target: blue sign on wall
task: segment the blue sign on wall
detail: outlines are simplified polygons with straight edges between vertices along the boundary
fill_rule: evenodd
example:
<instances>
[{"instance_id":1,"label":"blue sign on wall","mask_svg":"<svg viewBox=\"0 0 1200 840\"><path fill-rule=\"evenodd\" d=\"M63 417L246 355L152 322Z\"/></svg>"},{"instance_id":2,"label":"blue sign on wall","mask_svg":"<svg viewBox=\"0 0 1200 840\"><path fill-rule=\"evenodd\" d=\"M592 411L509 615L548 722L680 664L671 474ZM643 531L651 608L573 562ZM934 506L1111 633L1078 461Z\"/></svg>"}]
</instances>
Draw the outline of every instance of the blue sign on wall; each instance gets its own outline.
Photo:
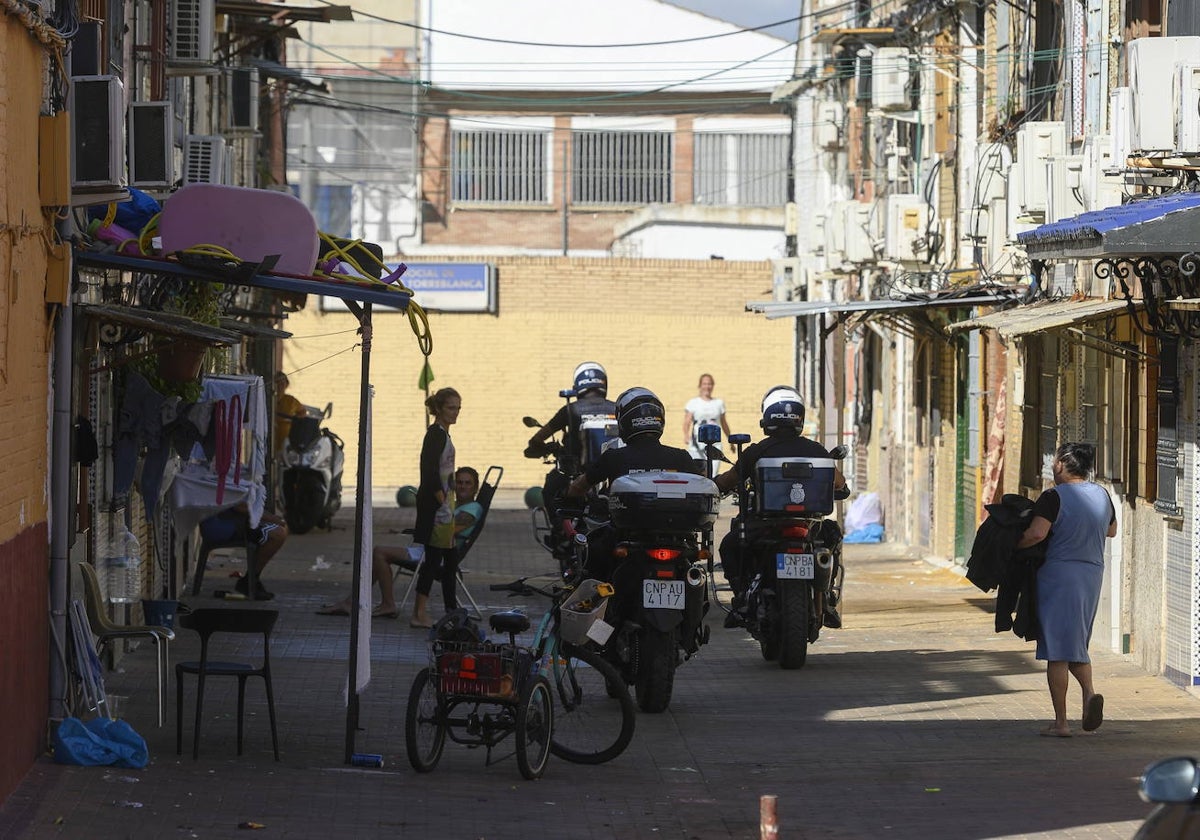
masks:
<instances>
[{"instance_id":1,"label":"blue sign on wall","mask_svg":"<svg viewBox=\"0 0 1200 840\"><path fill-rule=\"evenodd\" d=\"M492 265L485 263L444 263L412 262L405 260L408 268L400 280L414 292L414 300L427 311L490 313L496 313L496 292ZM323 297L322 309L327 311L346 308L339 299ZM393 271L398 263L389 263L388 271Z\"/></svg>"}]
</instances>

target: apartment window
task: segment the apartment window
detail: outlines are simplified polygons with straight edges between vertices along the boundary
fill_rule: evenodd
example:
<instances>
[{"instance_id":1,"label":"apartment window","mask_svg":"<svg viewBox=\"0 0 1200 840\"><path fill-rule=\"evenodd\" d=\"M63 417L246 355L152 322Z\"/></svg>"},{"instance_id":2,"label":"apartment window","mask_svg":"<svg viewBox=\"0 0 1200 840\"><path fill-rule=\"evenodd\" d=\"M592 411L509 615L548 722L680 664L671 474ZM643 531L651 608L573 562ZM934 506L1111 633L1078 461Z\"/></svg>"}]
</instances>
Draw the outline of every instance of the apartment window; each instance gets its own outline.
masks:
<instances>
[{"instance_id":1,"label":"apartment window","mask_svg":"<svg viewBox=\"0 0 1200 840\"><path fill-rule=\"evenodd\" d=\"M580 204L638 205L656 203L670 203L673 199L672 171L673 165L673 131L607 131L577 130L573 132L572 177L572 203Z\"/></svg>"},{"instance_id":2,"label":"apartment window","mask_svg":"<svg viewBox=\"0 0 1200 840\"><path fill-rule=\"evenodd\" d=\"M1020 480L1021 486L1038 489L1051 480L1050 465L1058 443L1059 344L1058 338L1045 337L1029 341L1025 367L1027 374L1022 412L1023 422Z\"/></svg>"},{"instance_id":3,"label":"apartment window","mask_svg":"<svg viewBox=\"0 0 1200 840\"><path fill-rule=\"evenodd\" d=\"M786 202L789 135L772 133L739 134L733 133L696 133L695 138L694 171L694 187L695 203L707 205L781 206Z\"/></svg>"},{"instance_id":4,"label":"apartment window","mask_svg":"<svg viewBox=\"0 0 1200 840\"><path fill-rule=\"evenodd\" d=\"M486 130L453 130L451 139L452 145L451 165L453 177L453 202L540 204L548 203L548 162L547 157L548 131Z\"/></svg>"}]
</instances>

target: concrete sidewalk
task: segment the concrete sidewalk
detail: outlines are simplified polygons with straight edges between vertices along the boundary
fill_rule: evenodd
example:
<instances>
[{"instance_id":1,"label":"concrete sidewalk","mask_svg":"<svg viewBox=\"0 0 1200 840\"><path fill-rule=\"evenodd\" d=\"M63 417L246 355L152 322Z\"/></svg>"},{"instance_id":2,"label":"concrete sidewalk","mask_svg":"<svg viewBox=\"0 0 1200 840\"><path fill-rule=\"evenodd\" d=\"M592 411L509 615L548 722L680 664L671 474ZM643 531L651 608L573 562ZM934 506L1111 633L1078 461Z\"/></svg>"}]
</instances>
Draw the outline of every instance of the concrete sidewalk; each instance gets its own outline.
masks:
<instances>
[{"instance_id":1,"label":"concrete sidewalk","mask_svg":"<svg viewBox=\"0 0 1200 840\"><path fill-rule=\"evenodd\" d=\"M1200 708L1193 697L1113 654L1094 654L1097 686L1106 696L1106 722L1098 735L1059 739L1037 737L1050 716L1043 666L1034 662L1031 645L992 630L992 599L949 570L934 567L896 546L847 546L845 630L825 632L801 671L786 672L764 661L745 632L724 630L715 612L711 643L679 670L672 707L662 715L641 715L631 748L610 764L592 768L553 759L542 781L524 782L511 758L485 768L483 753L448 743L440 767L426 776L412 772L404 755L403 710L411 680L426 658L425 637L402 621L373 621L372 682L364 697L357 750L385 755L382 770L342 766L348 619L314 615L316 607L347 592L353 539L348 512L331 532L293 537L264 576L281 616L272 650L283 761L273 762L262 684L249 683L246 755L235 756L235 681L220 678L209 686L199 760L174 755L173 684L168 725L154 725L154 649L139 647L106 677L110 693L125 696L125 716L150 744L151 764L143 770L67 767L42 760L0 810L0 837L237 837L239 823L259 822L267 836L304 838L329 836L432 838L758 838L759 796L777 794L782 837L846 838L1130 837L1149 808L1136 797L1136 777L1149 761L1170 755L1200 752ZM495 508L467 566L467 584L489 609L513 604L487 591L487 584L553 568L532 538L527 510ZM375 514L377 541L405 542L397 531L411 523L412 512L382 506ZM210 596L241 565L216 561L194 606L217 604ZM196 655L196 636L183 630L171 650L172 662Z\"/></svg>"}]
</instances>

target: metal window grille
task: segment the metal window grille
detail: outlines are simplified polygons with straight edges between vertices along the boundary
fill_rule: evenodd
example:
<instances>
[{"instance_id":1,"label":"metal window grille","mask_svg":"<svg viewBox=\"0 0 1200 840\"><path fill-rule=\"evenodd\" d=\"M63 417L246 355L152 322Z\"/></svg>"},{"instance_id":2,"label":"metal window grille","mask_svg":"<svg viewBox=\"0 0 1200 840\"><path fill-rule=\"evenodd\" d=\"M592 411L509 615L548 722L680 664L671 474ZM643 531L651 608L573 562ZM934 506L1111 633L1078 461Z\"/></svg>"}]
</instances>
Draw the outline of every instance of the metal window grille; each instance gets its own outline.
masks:
<instances>
[{"instance_id":1,"label":"metal window grille","mask_svg":"<svg viewBox=\"0 0 1200 840\"><path fill-rule=\"evenodd\" d=\"M548 202L547 177L547 132L499 131L494 130L466 131L454 130L452 134L453 201L460 202L516 203L544 203Z\"/></svg>"},{"instance_id":2,"label":"metal window grille","mask_svg":"<svg viewBox=\"0 0 1200 840\"><path fill-rule=\"evenodd\" d=\"M670 203L673 199L672 169L673 165L673 133L668 131L574 131L573 138L572 202L578 204L633 204Z\"/></svg>"},{"instance_id":3,"label":"metal window grille","mask_svg":"<svg viewBox=\"0 0 1200 840\"><path fill-rule=\"evenodd\" d=\"M1181 513L1178 492L1178 480L1180 468L1179 407L1179 346L1177 341L1163 339L1160 346L1159 363L1159 378L1156 390L1158 413L1158 424L1155 451L1157 482L1155 509L1163 513L1174 515Z\"/></svg>"},{"instance_id":4,"label":"metal window grille","mask_svg":"<svg viewBox=\"0 0 1200 840\"><path fill-rule=\"evenodd\" d=\"M786 203L786 180L788 160L788 136L784 134L770 134L696 133L695 138L694 171L694 203L708 205L778 206Z\"/></svg>"}]
</instances>

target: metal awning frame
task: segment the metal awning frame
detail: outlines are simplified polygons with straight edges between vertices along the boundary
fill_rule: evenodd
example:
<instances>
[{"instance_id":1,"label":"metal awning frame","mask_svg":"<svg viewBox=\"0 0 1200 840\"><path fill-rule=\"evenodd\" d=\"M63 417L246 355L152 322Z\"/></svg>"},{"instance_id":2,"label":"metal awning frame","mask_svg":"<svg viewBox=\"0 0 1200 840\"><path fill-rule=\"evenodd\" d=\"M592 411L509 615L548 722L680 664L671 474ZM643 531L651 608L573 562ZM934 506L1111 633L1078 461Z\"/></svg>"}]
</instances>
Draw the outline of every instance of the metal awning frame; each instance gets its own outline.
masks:
<instances>
[{"instance_id":1,"label":"metal awning frame","mask_svg":"<svg viewBox=\"0 0 1200 840\"><path fill-rule=\"evenodd\" d=\"M1071 327L1079 324L1130 313L1131 306L1128 301L1119 299L1067 300L1043 301L1005 309L949 325L947 331L952 333L978 329L994 329L1002 338L1009 339L1046 331Z\"/></svg>"}]
</instances>

